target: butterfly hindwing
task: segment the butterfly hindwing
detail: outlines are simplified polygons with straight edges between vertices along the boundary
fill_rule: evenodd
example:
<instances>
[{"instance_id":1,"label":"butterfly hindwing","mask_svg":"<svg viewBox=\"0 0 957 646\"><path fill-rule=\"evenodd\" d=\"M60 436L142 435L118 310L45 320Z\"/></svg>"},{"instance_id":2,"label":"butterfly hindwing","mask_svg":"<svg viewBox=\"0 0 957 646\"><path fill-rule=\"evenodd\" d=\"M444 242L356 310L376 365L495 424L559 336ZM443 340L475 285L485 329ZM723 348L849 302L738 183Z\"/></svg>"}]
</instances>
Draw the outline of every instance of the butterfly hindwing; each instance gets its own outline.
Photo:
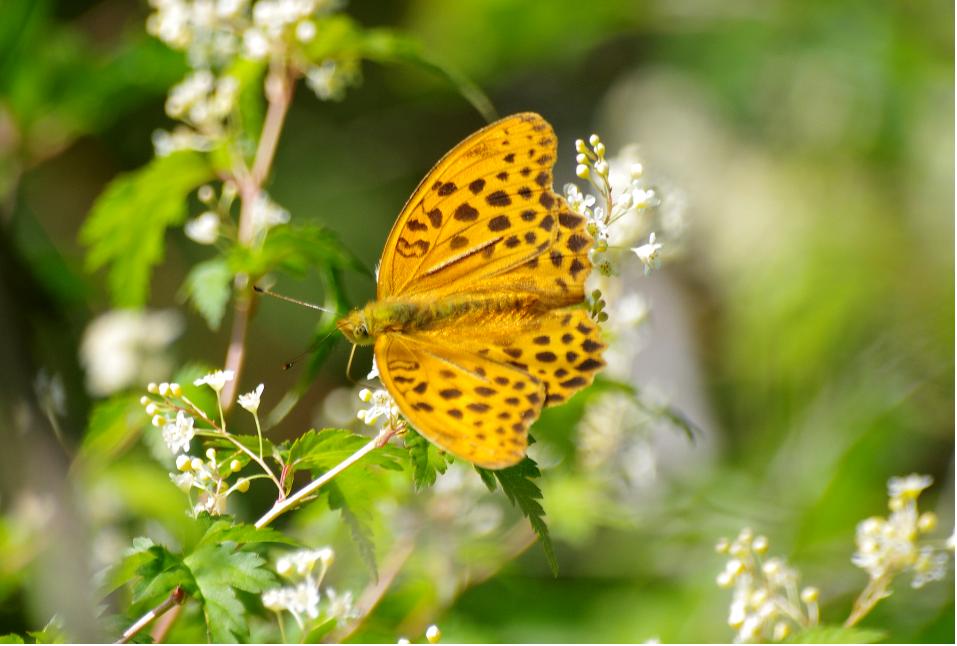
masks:
<instances>
[{"instance_id":1,"label":"butterfly hindwing","mask_svg":"<svg viewBox=\"0 0 957 646\"><path fill-rule=\"evenodd\" d=\"M392 395L403 414L418 432L449 453L483 467L495 469L512 465L522 459L527 445L527 430L539 415L545 399L544 387L541 381L510 365L497 362L447 343L440 344L427 336L388 334L378 338L375 345L376 360L383 383Z\"/></svg>"}]
</instances>

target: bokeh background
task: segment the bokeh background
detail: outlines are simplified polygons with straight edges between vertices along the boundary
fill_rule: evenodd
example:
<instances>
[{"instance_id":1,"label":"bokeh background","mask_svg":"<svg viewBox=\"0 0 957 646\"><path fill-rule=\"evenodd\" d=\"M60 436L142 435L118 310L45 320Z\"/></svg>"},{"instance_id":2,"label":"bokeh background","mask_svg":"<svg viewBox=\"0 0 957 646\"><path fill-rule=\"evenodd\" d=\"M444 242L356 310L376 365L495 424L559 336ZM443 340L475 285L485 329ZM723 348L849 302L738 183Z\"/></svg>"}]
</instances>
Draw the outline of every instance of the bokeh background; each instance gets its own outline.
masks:
<instances>
[{"instance_id":1,"label":"bokeh background","mask_svg":"<svg viewBox=\"0 0 957 646\"><path fill-rule=\"evenodd\" d=\"M575 522L592 500L574 487L544 488L562 573L553 579L538 548L452 592L442 590L439 572L396 588L358 639L392 641L424 622L438 622L448 641L728 641L728 593L714 584L723 563L712 544L748 525L769 536L773 552L787 556L822 593L824 619L840 623L867 577L850 563L856 522L886 511L886 479L916 471L936 478L921 504L939 513L944 536L953 529L954 486L954 6L948 2L725 0L530 2L518 0L351 0L346 11L363 25L399 28L422 41L430 55L471 78L489 95L500 114L533 109L553 123L561 141L557 183L574 178L574 139L599 131L611 153L634 141L649 171L687 204L681 252L651 277L628 275L652 309L633 374L636 384L683 412L700 431L695 443L668 429L647 429L626 511L595 522ZM10 547L30 511L23 490L54 491L59 502L48 530L58 547L0 554L0 633L37 628L61 602L76 606L90 550L118 554L123 546L97 543L93 529L105 517L133 535L184 522L181 497L143 446L111 457L92 481L70 466L94 401L78 356L85 328L110 306L103 275L86 273L78 233L93 201L111 178L152 158L151 132L171 125L162 108L166 90L186 71L182 59L143 32L146 2L6 0L0 21L0 354L3 542ZM484 121L450 85L417 69L365 64L362 83L339 102L320 102L307 91L297 95L279 151L270 193L298 219L319 221L337 232L344 245L373 267L397 211L424 172L456 142ZM173 347L175 362L221 363L227 340L181 303L184 274L208 251L171 231L164 261L152 280L150 308L180 310L183 332ZM253 324L247 373L268 384L266 402L295 380L281 365L307 348L316 321L313 313L278 302L263 302ZM954 641L953 575L918 591L901 581L865 624L886 630L888 641ZM289 419L288 429L319 423L326 393L345 384L343 343ZM313 301L323 296L313 283L288 280L276 288ZM354 305L374 293L369 277L347 278ZM43 414L52 397L60 415Z\"/></svg>"}]
</instances>

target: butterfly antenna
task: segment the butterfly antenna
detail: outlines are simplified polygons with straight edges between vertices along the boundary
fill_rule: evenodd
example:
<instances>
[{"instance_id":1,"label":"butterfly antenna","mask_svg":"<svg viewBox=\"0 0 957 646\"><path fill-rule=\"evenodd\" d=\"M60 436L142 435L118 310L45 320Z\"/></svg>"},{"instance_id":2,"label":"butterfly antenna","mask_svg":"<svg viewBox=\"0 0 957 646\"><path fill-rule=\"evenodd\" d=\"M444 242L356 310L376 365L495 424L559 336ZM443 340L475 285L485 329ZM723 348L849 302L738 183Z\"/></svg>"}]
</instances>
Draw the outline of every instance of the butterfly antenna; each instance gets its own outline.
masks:
<instances>
[{"instance_id":1,"label":"butterfly antenna","mask_svg":"<svg viewBox=\"0 0 957 646\"><path fill-rule=\"evenodd\" d=\"M279 299L312 309L327 313L335 314L335 312L329 309L321 307L317 305L300 300L273 292L272 291L255 285L253 288L256 292L275 297Z\"/></svg>"},{"instance_id":2,"label":"butterfly antenna","mask_svg":"<svg viewBox=\"0 0 957 646\"><path fill-rule=\"evenodd\" d=\"M283 370L285 371L290 369L300 360L311 352L315 348L317 348L337 330L333 329L319 340L314 343L306 350L294 358L283 365Z\"/></svg>"}]
</instances>

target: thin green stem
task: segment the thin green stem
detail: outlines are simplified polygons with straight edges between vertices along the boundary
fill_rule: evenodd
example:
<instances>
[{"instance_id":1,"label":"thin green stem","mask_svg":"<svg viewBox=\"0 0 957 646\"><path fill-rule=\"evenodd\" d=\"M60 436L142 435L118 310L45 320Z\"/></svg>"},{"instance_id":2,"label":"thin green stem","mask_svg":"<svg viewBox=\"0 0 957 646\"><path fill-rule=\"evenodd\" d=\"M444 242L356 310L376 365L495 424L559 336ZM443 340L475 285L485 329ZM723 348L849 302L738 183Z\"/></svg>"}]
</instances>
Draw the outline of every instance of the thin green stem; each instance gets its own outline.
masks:
<instances>
[{"instance_id":1,"label":"thin green stem","mask_svg":"<svg viewBox=\"0 0 957 646\"><path fill-rule=\"evenodd\" d=\"M260 422L258 416L258 411L253 413L256 425L257 430L257 434L259 442L259 454L261 460L263 456L263 443L262 432Z\"/></svg>"}]
</instances>

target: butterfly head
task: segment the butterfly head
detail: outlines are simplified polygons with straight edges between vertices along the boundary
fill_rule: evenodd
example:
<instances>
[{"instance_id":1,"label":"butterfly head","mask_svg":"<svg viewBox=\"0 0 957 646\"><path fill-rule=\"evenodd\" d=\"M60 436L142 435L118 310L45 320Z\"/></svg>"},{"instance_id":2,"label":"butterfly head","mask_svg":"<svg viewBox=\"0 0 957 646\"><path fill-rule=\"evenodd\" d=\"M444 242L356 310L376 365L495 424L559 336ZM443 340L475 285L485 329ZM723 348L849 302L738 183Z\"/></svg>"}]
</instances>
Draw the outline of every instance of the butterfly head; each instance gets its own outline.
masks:
<instances>
[{"instance_id":1,"label":"butterfly head","mask_svg":"<svg viewBox=\"0 0 957 646\"><path fill-rule=\"evenodd\" d=\"M337 322L337 327L347 339L351 343L355 345L369 345L373 344L375 340L366 315L366 311L362 309L356 309Z\"/></svg>"}]
</instances>

